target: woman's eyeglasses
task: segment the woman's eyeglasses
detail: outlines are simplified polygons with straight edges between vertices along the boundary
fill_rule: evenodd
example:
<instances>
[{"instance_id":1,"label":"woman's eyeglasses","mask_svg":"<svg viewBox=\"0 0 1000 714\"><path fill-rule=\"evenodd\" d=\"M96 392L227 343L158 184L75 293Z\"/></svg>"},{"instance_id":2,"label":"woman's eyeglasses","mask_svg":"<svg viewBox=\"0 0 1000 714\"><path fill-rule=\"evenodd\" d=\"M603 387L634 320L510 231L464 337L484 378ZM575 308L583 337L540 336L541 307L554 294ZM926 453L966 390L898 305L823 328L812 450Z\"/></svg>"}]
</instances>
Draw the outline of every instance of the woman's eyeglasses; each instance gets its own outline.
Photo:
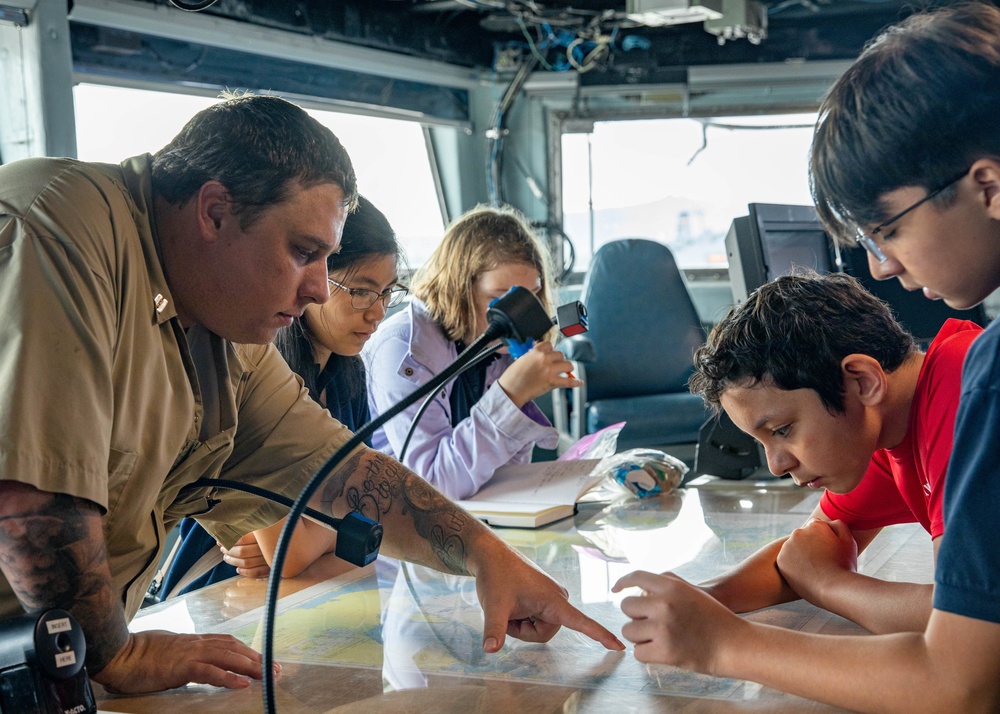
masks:
<instances>
[{"instance_id":1,"label":"woman's eyeglasses","mask_svg":"<svg viewBox=\"0 0 1000 714\"><path fill-rule=\"evenodd\" d=\"M389 308L399 305L408 293L408 288L401 285L394 285L381 292L377 292L373 290L360 288L350 288L328 277L328 282L333 286L349 294L352 307L357 310L366 310L372 307L380 299L384 307Z\"/></svg>"}]
</instances>

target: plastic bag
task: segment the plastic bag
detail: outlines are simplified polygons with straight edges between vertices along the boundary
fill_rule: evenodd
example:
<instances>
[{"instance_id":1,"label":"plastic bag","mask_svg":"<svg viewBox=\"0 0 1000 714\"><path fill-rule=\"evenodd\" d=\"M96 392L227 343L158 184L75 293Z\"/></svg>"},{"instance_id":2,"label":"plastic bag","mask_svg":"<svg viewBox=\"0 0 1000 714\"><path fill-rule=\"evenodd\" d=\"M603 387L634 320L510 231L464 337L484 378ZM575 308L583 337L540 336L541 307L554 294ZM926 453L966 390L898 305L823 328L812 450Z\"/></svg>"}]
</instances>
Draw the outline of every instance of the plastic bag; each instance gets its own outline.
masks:
<instances>
[{"instance_id":1,"label":"plastic bag","mask_svg":"<svg viewBox=\"0 0 1000 714\"><path fill-rule=\"evenodd\" d=\"M599 467L607 470L607 478L619 487L641 498L645 498L668 492L678 487L689 469L682 461L659 450L640 448L636 448L605 458Z\"/></svg>"},{"instance_id":2,"label":"plastic bag","mask_svg":"<svg viewBox=\"0 0 1000 714\"><path fill-rule=\"evenodd\" d=\"M627 422L620 422L604 428L594 433L582 437L563 454L557 460L597 459L603 458L614 454L617 446L617 438Z\"/></svg>"}]
</instances>

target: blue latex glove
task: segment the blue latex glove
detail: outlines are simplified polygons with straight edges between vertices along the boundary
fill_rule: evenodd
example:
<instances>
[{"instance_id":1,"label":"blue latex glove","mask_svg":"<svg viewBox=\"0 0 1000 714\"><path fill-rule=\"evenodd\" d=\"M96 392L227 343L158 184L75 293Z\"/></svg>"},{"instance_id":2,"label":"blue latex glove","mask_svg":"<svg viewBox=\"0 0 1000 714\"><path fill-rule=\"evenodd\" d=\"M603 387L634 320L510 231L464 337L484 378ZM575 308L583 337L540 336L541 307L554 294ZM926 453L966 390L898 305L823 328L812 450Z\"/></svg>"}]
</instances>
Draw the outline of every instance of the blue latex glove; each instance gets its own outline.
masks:
<instances>
[{"instance_id":1,"label":"blue latex glove","mask_svg":"<svg viewBox=\"0 0 1000 714\"><path fill-rule=\"evenodd\" d=\"M509 352L512 357L516 359L525 354L534 347L534 340L530 338L525 342L518 342L509 338L505 340L509 348Z\"/></svg>"}]
</instances>

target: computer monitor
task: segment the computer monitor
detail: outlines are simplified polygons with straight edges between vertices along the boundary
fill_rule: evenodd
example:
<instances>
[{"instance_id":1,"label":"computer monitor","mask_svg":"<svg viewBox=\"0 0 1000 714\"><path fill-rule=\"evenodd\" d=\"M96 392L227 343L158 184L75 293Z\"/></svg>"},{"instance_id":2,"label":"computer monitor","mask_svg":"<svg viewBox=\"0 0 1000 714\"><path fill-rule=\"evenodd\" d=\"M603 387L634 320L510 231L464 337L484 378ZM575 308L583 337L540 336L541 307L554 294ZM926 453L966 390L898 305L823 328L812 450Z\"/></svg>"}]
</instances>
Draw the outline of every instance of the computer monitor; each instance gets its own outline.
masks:
<instances>
[{"instance_id":1,"label":"computer monitor","mask_svg":"<svg viewBox=\"0 0 1000 714\"><path fill-rule=\"evenodd\" d=\"M814 269L821 274L838 271L837 250L825 231L813 207L754 203L749 205L749 215L734 219L726 239L726 246L729 263L729 273L735 302L742 302L753 290L776 277L792 272L797 267Z\"/></svg>"},{"instance_id":2,"label":"computer monitor","mask_svg":"<svg viewBox=\"0 0 1000 714\"><path fill-rule=\"evenodd\" d=\"M735 302L742 302L750 292L772 279L791 272L796 267L811 268L820 273L843 271L855 277L870 292L889 304L899 322L922 344L928 343L937 333L946 319L955 318L970 320L984 326L989 322L982 305L968 310L954 310L941 301L927 300L920 291L908 291L895 279L881 281L873 278L869 270L866 252L862 247L845 248L836 246L823 228L814 207L765 204L749 204L749 215L734 220L726 239L730 278Z\"/></svg>"}]
</instances>

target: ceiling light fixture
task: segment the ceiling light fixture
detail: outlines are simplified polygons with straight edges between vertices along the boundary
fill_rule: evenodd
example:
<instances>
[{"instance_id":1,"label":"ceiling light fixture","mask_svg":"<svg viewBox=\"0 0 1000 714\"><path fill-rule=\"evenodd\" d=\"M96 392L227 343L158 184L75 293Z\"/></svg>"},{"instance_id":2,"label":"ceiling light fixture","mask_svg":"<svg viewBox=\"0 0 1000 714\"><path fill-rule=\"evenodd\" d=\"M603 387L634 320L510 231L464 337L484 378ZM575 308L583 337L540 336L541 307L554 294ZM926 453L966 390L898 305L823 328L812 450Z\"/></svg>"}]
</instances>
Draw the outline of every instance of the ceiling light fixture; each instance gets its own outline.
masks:
<instances>
[{"instance_id":1,"label":"ceiling light fixture","mask_svg":"<svg viewBox=\"0 0 1000 714\"><path fill-rule=\"evenodd\" d=\"M632 20L648 26L664 26L721 19L723 15L723 0L626 0L626 15Z\"/></svg>"}]
</instances>

